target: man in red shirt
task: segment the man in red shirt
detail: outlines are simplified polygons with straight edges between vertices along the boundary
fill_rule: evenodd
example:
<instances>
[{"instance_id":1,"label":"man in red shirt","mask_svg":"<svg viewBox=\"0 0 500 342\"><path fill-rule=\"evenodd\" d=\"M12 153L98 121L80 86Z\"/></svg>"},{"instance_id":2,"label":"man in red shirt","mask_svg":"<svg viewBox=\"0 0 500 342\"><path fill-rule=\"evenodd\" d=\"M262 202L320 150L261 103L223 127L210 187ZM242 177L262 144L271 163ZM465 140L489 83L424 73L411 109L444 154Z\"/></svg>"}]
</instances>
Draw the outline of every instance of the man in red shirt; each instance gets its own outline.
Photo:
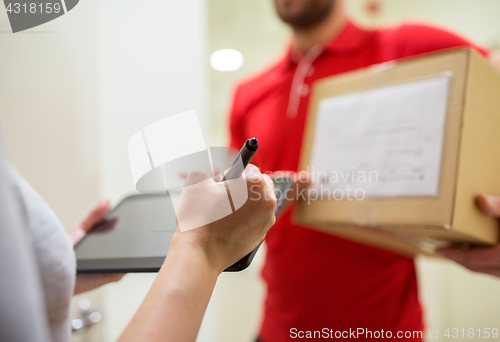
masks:
<instances>
[{"instance_id":1,"label":"man in red shirt","mask_svg":"<svg viewBox=\"0 0 500 342\"><path fill-rule=\"evenodd\" d=\"M414 263L412 259L302 227L291 222L291 210L287 210L269 232L266 240L268 248L267 257L262 273L268 287L263 321L259 339L264 342L279 342L307 336L308 331L321 331L325 328L339 331L390 331L394 337L400 332L410 332L412 336L408 341L421 341L423 328ZM357 26L346 17L343 0L274 0L278 14L282 20L292 27L292 46L284 57L265 71L239 84L235 92L230 118L231 146L239 149L248 137L257 136L261 146L253 161L264 172L284 170L297 171L311 86L318 79L388 61L453 47L475 46L466 40L452 33L430 26L407 24L385 29L366 30ZM368 334L360 336L360 340L372 340ZM476 47L484 55L489 54L486 50Z\"/></svg>"}]
</instances>

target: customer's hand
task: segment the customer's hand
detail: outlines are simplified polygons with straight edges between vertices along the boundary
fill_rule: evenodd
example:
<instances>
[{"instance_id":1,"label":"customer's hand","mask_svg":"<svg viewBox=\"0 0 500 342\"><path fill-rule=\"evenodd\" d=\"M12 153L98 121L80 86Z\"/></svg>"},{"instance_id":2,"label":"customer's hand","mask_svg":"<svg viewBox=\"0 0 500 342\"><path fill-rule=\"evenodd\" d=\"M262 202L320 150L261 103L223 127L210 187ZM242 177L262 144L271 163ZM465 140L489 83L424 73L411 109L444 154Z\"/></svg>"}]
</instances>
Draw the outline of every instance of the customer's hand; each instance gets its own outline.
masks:
<instances>
[{"instance_id":1,"label":"customer's hand","mask_svg":"<svg viewBox=\"0 0 500 342\"><path fill-rule=\"evenodd\" d=\"M204 314L217 279L221 272L245 256L263 240L268 230L276 222L273 212L276 205L276 198L273 191L273 183L269 177L261 174L255 166L249 165L245 172L245 176L226 182L231 193L227 192L225 183L220 182L222 177L211 177L211 172L192 172L188 176L179 201L171 194L176 205L177 229L168 249L168 255L143 303L120 339L121 342L142 340L145 335L152 341L195 341ZM228 210L228 198L229 194L237 211Z\"/></svg>"},{"instance_id":2,"label":"customer's hand","mask_svg":"<svg viewBox=\"0 0 500 342\"><path fill-rule=\"evenodd\" d=\"M478 247L467 250L465 250L458 248L447 248L438 250L438 253L454 261L475 272L486 273L500 278L500 244L493 247ZM486 213L495 217L500 218L500 197L485 195L487 194L482 194L477 197L477 202L480 208Z\"/></svg>"},{"instance_id":3,"label":"customer's hand","mask_svg":"<svg viewBox=\"0 0 500 342\"><path fill-rule=\"evenodd\" d=\"M255 248L264 238L269 228L274 224L275 220L273 212L276 205L276 197L273 191L274 186L269 176L261 174L258 168L250 164L245 171L246 179L240 179L229 182L235 182L242 181L247 183L244 190L248 192L248 200L236 211L214 222L196 228L181 232L178 227L169 248L169 254L179 255L179 250L183 249L185 253L200 253L217 272L221 272L242 258ZM201 190L204 194L194 193L191 197L181 198L179 207L187 204L188 209L183 211L180 215L202 218L215 208L219 198L221 204L228 196L224 183L220 183L220 179L209 179ZM209 178L205 173L193 172L187 178L186 183L194 184ZM176 215L182 228L182 218L179 218L179 209ZM233 190L231 196L234 204L235 198ZM201 202L200 198L205 198Z\"/></svg>"},{"instance_id":4,"label":"customer's hand","mask_svg":"<svg viewBox=\"0 0 500 342\"><path fill-rule=\"evenodd\" d=\"M109 211L110 203L108 199L100 199L90 211L82 222L73 228L69 233L69 237L74 247L86 234L87 234L94 225L102 221L108 212ZM74 294L77 294L89 291L111 282L119 281L125 274L77 274Z\"/></svg>"}]
</instances>

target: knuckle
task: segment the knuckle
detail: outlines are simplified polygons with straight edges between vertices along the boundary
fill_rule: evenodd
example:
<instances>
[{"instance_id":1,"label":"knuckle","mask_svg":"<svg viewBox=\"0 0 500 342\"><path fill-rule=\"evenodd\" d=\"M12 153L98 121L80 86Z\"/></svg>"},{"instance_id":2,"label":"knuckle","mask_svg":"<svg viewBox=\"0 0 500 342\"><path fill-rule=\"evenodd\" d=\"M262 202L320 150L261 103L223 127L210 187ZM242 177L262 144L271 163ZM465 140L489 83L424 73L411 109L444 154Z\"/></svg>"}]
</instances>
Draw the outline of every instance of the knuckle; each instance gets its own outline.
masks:
<instances>
[{"instance_id":1,"label":"knuckle","mask_svg":"<svg viewBox=\"0 0 500 342\"><path fill-rule=\"evenodd\" d=\"M272 181L271 177L267 174L264 174L262 175L265 181L271 183L272 183Z\"/></svg>"},{"instance_id":2,"label":"knuckle","mask_svg":"<svg viewBox=\"0 0 500 342\"><path fill-rule=\"evenodd\" d=\"M272 198L267 198L265 201L265 210L267 211L274 212L275 207L276 209L277 201L275 197L270 197Z\"/></svg>"},{"instance_id":3,"label":"knuckle","mask_svg":"<svg viewBox=\"0 0 500 342\"><path fill-rule=\"evenodd\" d=\"M276 206L277 204L277 198L274 196L272 196L269 201L270 205L273 209L273 211Z\"/></svg>"},{"instance_id":4,"label":"knuckle","mask_svg":"<svg viewBox=\"0 0 500 342\"><path fill-rule=\"evenodd\" d=\"M276 220L276 217L273 215L275 214L271 215L269 222L269 227L270 227L275 224Z\"/></svg>"},{"instance_id":5,"label":"knuckle","mask_svg":"<svg viewBox=\"0 0 500 342\"><path fill-rule=\"evenodd\" d=\"M262 175L254 173L250 173L252 174L248 174L246 178L247 184L247 185L251 186L249 185L259 184L262 177Z\"/></svg>"},{"instance_id":6,"label":"knuckle","mask_svg":"<svg viewBox=\"0 0 500 342\"><path fill-rule=\"evenodd\" d=\"M253 176L247 178L247 187L250 188L259 193L262 193L265 185L265 181L263 179L262 175L251 175Z\"/></svg>"},{"instance_id":7,"label":"knuckle","mask_svg":"<svg viewBox=\"0 0 500 342\"><path fill-rule=\"evenodd\" d=\"M259 183L260 188L261 186L262 191L266 191L270 188L267 182L263 176Z\"/></svg>"},{"instance_id":8,"label":"knuckle","mask_svg":"<svg viewBox=\"0 0 500 342\"><path fill-rule=\"evenodd\" d=\"M208 179L209 175L205 172L200 170L195 170L190 173L189 174L186 180L187 185L188 184L192 184Z\"/></svg>"},{"instance_id":9,"label":"knuckle","mask_svg":"<svg viewBox=\"0 0 500 342\"><path fill-rule=\"evenodd\" d=\"M247 169L246 167L246 172L249 173L260 173L260 169L259 171L258 167L253 164L248 164Z\"/></svg>"}]
</instances>

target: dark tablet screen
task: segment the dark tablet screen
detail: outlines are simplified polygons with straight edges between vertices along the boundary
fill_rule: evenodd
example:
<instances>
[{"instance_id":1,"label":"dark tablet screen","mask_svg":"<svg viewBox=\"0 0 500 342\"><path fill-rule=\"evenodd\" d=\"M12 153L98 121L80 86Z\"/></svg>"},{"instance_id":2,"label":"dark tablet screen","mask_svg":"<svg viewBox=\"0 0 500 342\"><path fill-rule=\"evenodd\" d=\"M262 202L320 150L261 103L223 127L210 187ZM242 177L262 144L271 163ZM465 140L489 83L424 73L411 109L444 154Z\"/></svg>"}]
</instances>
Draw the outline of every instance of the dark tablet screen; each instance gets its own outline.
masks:
<instances>
[{"instance_id":1,"label":"dark tablet screen","mask_svg":"<svg viewBox=\"0 0 500 342\"><path fill-rule=\"evenodd\" d=\"M106 220L95 227L84 239L79 242L75 248L77 260L77 269L78 273L93 272L136 272L147 271L151 272L158 271L164 260L171 240L175 230L176 220L173 206L168 195L134 195L126 198L108 214Z\"/></svg>"}]
</instances>

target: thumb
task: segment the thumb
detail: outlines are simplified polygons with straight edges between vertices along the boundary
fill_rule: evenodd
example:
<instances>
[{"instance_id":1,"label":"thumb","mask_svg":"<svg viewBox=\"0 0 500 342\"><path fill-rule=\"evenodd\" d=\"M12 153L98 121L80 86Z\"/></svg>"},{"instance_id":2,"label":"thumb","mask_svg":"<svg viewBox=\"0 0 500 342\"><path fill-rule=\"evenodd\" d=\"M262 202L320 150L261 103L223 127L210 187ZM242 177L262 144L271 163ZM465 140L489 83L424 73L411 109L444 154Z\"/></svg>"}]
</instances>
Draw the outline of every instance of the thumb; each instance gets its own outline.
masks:
<instances>
[{"instance_id":1,"label":"thumb","mask_svg":"<svg viewBox=\"0 0 500 342\"><path fill-rule=\"evenodd\" d=\"M483 194L478 195L476 199L477 202L480 208L486 213L493 216L498 217L500 218L500 197L487 195L488 194L481 193Z\"/></svg>"},{"instance_id":2,"label":"thumb","mask_svg":"<svg viewBox=\"0 0 500 342\"><path fill-rule=\"evenodd\" d=\"M102 221L105 217L109 210L110 205L110 201L107 199L100 199L94 206L87 215L82 222L73 228L69 233L70 239L74 245L83 238L94 225Z\"/></svg>"},{"instance_id":3,"label":"thumb","mask_svg":"<svg viewBox=\"0 0 500 342\"><path fill-rule=\"evenodd\" d=\"M110 204L109 199L103 198L96 203L85 218L80 225L83 230L87 232L96 224L102 221L105 217L109 210Z\"/></svg>"},{"instance_id":4,"label":"thumb","mask_svg":"<svg viewBox=\"0 0 500 342\"><path fill-rule=\"evenodd\" d=\"M292 179L293 183L287 194L282 206L278 214L280 216L287 211L294 202L299 199L306 189L312 184L311 177L308 173L304 172L297 172L279 171L274 173L269 176L272 178L288 177Z\"/></svg>"}]
</instances>

